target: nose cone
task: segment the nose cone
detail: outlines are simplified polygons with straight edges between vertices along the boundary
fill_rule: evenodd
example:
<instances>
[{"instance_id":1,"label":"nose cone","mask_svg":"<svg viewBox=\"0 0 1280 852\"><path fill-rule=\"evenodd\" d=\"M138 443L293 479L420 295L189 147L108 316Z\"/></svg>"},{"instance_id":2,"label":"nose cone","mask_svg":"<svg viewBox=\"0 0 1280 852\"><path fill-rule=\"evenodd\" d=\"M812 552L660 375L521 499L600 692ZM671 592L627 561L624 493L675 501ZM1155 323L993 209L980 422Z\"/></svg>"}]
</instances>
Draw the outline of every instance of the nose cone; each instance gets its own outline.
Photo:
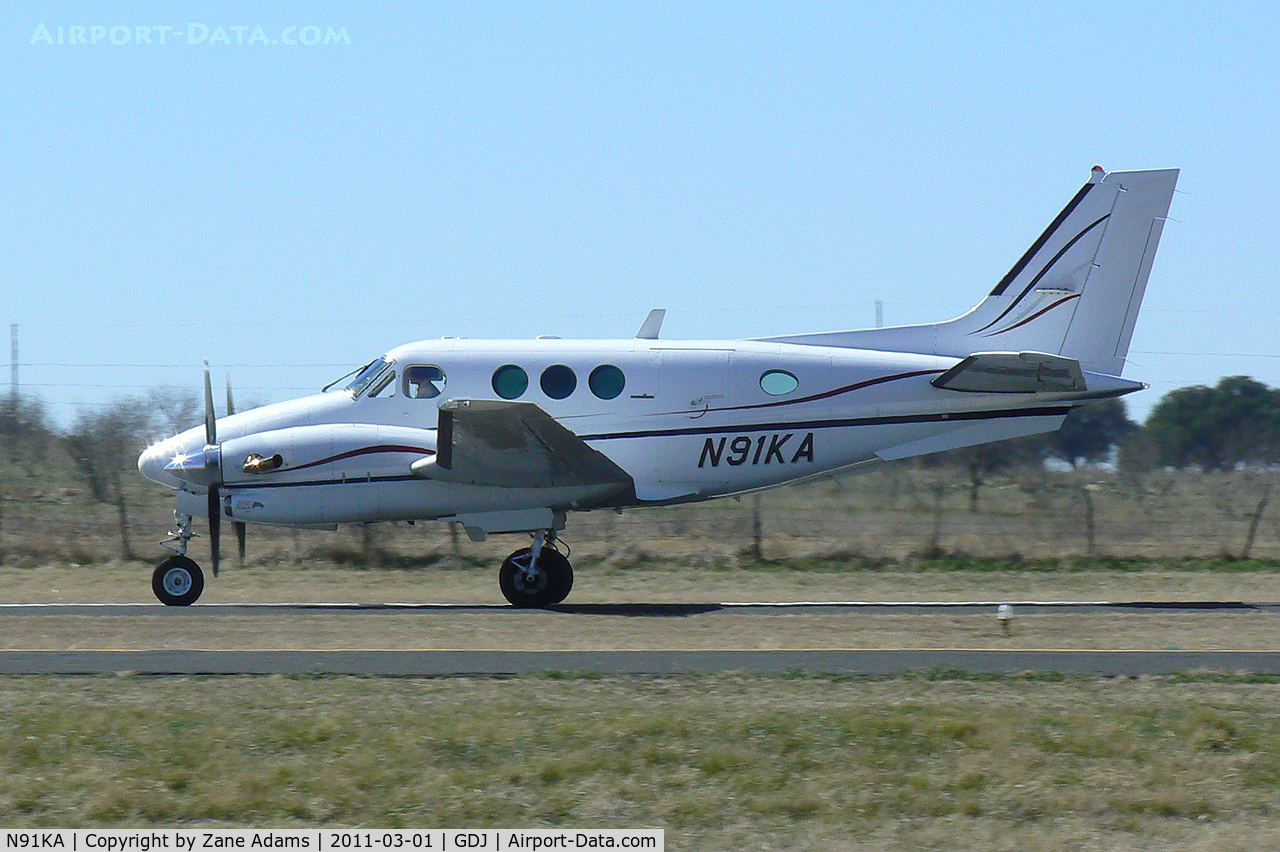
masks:
<instances>
[{"instance_id":1,"label":"nose cone","mask_svg":"<svg viewBox=\"0 0 1280 852\"><path fill-rule=\"evenodd\" d=\"M187 459L203 445L203 428L198 428L176 435L149 447L138 457L138 468L141 474L151 481L176 489L182 487L182 479L174 474L173 468L175 463Z\"/></svg>"},{"instance_id":2,"label":"nose cone","mask_svg":"<svg viewBox=\"0 0 1280 852\"><path fill-rule=\"evenodd\" d=\"M139 457L137 462L140 473L149 480L175 488L180 484L176 478L165 472L164 468L172 458L173 453L172 448L168 446L169 441L165 441L147 448Z\"/></svg>"}]
</instances>

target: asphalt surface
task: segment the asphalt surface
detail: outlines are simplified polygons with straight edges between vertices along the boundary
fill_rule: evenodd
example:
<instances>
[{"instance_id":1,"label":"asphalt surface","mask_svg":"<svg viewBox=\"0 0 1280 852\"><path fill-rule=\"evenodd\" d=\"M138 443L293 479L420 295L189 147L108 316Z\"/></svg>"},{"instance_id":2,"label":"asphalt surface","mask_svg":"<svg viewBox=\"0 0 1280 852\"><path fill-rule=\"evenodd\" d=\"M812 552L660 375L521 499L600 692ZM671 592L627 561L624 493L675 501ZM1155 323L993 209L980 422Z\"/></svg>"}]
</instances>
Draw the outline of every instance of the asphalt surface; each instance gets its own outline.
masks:
<instances>
[{"instance_id":1,"label":"asphalt surface","mask_svg":"<svg viewBox=\"0 0 1280 852\"><path fill-rule=\"evenodd\" d=\"M893 602L835 601L766 602L563 604L542 611L549 614L651 617L680 617L711 613L733 614L738 613L785 615L826 612L903 613L993 613L998 605L1009 604L1019 613L1130 611L1166 611L1245 610L1280 611L1280 602L1208 601L1049 601L994 600L955 602L933 601ZM502 604L388 603L369 604L355 603L198 604L188 607L167 607L157 603L104 604L64 603L17 604L0 604L0 616L148 616L163 617L270 616L316 612L346 611L374 615L413 612L426 614L463 612L503 614L526 614L530 612Z\"/></svg>"},{"instance_id":2,"label":"asphalt surface","mask_svg":"<svg viewBox=\"0 0 1280 852\"><path fill-rule=\"evenodd\" d=\"M508 676L554 672L653 675L722 672L777 674L793 672L890 676L915 672L1016 673L1047 672L1075 675L1134 676L1201 672L1280 674L1280 651L1141 651L920 649L728 650L724 651L686 650L567 651L367 650L258 651L147 650L143 651L0 651L0 675L47 674L82 675L124 672L151 675L297 675L316 674L382 676Z\"/></svg>"},{"instance_id":3,"label":"asphalt surface","mask_svg":"<svg viewBox=\"0 0 1280 852\"><path fill-rule=\"evenodd\" d=\"M757 674L800 672L889 677L914 672L957 672L1011 674L1031 672L1111 676L1161 675L1196 672L1280 674L1280 651L962 649L825 649L784 648L764 650L426 650L361 650L339 649L277 650L36 650L0 651L0 675L53 674L79 675L127 672L146 675L264 674L319 674L389 676L509 676L550 672L657 675L734 671ZM1279 610L1280 603L1224 601L1212 602L1003 601L923 602L728 602L713 604L582 604L557 606L548 616L582 614L659 618L682 617L712 612L780 615L831 611L890 612L990 612L1000 603L1009 603L1019 612ZM0 618L30 616L213 618L229 615L271 617L289 613L316 613L339 610L371 615L416 612L428 617L462 611L491 613L496 617L520 611L501 605L403 604L210 604L176 608L150 604L0 604Z\"/></svg>"}]
</instances>

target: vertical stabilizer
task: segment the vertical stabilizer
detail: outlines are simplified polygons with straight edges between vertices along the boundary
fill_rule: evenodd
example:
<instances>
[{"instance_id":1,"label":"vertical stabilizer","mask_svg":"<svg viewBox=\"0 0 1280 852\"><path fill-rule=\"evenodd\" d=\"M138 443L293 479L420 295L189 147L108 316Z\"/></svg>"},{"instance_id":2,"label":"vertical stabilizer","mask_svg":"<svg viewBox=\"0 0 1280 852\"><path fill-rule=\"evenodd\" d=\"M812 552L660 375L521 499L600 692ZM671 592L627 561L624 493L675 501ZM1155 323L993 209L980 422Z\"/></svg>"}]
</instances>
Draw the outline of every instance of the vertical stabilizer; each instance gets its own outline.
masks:
<instances>
[{"instance_id":1,"label":"vertical stabilizer","mask_svg":"<svg viewBox=\"0 0 1280 852\"><path fill-rule=\"evenodd\" d=\"M960 318L937 324L769 338L774 341L944 355L962 358L977 352L1044 352L1076 359L1086 371L1120 375L1178 174L1177 169L1105 173L1096 166L1090 179L980 304Z\"/></svg>"},{"instance_id":2,"label":"vertical stabilizer","mask_svg":"<svg viewBox=\"0 0 1280 852\"><path fill-rule=\"evenodd\" d=\"M1113 375L1121 375L1178 175L1177 170L1108 173L1102 182L1119 186L1105 238L1100 246L1059 354L1079 360L1085 369Z\"/></svg>"}]
</instances>

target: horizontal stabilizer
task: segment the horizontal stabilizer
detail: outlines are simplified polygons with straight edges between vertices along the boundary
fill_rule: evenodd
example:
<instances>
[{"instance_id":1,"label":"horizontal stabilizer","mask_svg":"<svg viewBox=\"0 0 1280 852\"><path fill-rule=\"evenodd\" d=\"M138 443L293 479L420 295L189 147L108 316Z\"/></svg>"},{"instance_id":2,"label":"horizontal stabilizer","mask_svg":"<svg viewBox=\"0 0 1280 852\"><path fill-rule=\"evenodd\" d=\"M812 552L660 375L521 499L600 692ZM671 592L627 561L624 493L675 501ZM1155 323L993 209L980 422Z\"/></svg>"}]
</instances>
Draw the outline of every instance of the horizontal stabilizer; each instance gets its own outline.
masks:
<instances>
[{"instance_id":1,"label":"horizontal stabilizer","mask_svg":"<svg viewBox=\"0 0 1280 852\"><path fill-rule=\"evenodd\" d=\"M1080 363L1074 359L1038 352L988 352L969 355L954 366L932 380L932 385L943 389L966 392L999 393L1071 393L1087 391L1087 387Z\"/></svg>"},{"instance_id":2,"label":"horizontal stabilizer","mask_svg":"<svg viewBox=\"0 0 1280 852\"><path fill-rule=\"evenodd\" d=\"M607 491L622 490L632 485L631 477L605 456L592 448L535 404L484 400L450 400L440 406L437 439L437 456L416 461L411 467L414 474L426 478L472 485L505 488L572 488L605 486Z\"/></svg>"}]
</instances>

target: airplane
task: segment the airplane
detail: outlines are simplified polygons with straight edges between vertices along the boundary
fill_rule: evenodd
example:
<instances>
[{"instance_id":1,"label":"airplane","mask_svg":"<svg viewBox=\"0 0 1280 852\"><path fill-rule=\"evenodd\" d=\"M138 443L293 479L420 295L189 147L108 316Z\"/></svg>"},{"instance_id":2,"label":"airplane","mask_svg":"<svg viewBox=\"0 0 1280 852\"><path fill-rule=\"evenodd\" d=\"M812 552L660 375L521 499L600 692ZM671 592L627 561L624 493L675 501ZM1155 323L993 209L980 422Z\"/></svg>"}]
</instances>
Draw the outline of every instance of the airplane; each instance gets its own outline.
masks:
<instances>
[{"instance_id":1,"label":"airplane","mask_svg":"<svg viewBox=\"0 0 1280 852\"><path fill-rule=\"evenodd\" d=\"M977 307L955 319L939 323L738 340L667 340L659 337L665 311L654 309L632 339L426 340L396 347L313 396L216 418L206 360L204 424L148 447L137 460L142 475L176 490L175 530L165 545L175 552L153 571L153 591L164 605L192 605L204 590L203 572L186 554L195 516L209 518L212 571L218 576L221 521L232 521L243 555L246 524L335 529L337 524L432 520L459 522L474 541L499 533L531 533L533 542L507 556L499 570L500 592L515 607L547 607L565 600L573 585L573 569L557 542L570 514L597 509L671 505L747 493L936 452L1052 431L1074 407L1144 389L1147 385L1121 376L1179 170L1107 172L1096 165L1082 188Z\"/></svg>"}]
</instances>

